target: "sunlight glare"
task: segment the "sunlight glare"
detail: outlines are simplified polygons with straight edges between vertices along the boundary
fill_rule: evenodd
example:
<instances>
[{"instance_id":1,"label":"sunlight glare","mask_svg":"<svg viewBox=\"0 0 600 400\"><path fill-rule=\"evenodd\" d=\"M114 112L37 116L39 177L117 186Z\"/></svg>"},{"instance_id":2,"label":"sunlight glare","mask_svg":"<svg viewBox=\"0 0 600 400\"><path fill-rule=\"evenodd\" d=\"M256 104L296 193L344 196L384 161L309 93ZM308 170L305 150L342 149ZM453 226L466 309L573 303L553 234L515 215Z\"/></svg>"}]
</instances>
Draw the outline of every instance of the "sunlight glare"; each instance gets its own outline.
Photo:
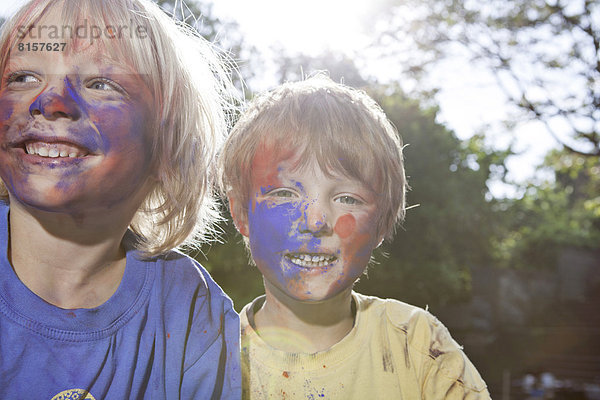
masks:
<instances>
[{"instance_id":1,"label":"sunlight glare","mask_svg":"<svg viewBox=\"0 0 600 400\"><path fill-rule=\"evenodd\" d=\"M240 0L222 0L215 3L215 8L219 8L226 12L239 21L241 27L248 35L248 41L263 47L277 46L289 51L314 55L326 50L336 50L347 52L358 50L365 40L362 33L361 17L366 10L368 2L356 0L314 0L294 1L260 0L251 2Z\"/></svg>"},{"instance_id":2,"label":"sunlight glare","mask_svg":"<svg viewBox=\"0 0 600 400\"><path fill-rule=\"evenodd\" d=\"M27 1L24 0L0 0L0 17L8 17L12 15L19 8Z\"/></svg>"}]
</instances>

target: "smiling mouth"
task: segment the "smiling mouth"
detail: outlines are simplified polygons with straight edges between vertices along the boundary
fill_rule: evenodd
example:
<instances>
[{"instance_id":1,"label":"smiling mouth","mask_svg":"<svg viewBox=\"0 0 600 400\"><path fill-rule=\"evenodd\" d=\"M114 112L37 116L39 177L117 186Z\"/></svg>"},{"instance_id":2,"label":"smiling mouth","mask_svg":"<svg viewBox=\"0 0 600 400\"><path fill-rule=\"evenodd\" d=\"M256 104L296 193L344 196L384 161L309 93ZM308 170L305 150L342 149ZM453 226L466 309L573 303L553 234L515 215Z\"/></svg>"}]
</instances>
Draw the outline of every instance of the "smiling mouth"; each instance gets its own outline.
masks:
<instances>
[{"instance_id":1,"label":"smiling mouth","mask_svg":"<svg viewBox=\"0 0 600 400\"><path fill-rule=\"evenodd\" d=\"M328 265L337 260L336 256L330 254L316 253L289 253L284 256L293 263L299 266L307 268L314 268L323 267Z\"/></svg>"},{"instance_id":2,"label":"smiling mouth","mask_svg":"<svg viewBox=\"0 0 600 400\"><path fill-rule=\"evenodd\" d=\"M34 155L47 158L77 158L86 156L90 153L86 150L70 144L64 143L51 143L39 141L28 141L23 143L22 147L25 152L30 155Z\"/></svg>"}]
</instances>

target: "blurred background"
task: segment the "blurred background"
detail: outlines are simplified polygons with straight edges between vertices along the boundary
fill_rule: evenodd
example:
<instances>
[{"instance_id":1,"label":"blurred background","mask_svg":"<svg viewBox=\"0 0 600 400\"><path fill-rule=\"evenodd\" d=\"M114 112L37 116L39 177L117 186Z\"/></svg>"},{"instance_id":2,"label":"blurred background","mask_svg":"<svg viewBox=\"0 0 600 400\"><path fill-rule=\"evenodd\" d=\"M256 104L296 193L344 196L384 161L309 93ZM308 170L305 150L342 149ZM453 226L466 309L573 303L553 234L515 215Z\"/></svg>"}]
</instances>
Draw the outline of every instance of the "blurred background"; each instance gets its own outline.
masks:
<instances>
[{"instance_id":1,"label":"blurred background","mask_svg":"<svg viewBox=\"0 0 600 400\"><path fill-rule=\"evenodd\" d=\"M412 188L407 197L411 207L393 242L384 244L376 253L371 267L355 288L362 293L398 299L428 309L447 326L486 380L494 399L600 399L600 3L595 0L371 0L307 0L301 1L251 0L188 0L184 5L179 1L158 1L166 11L187 22L229 54L238 67L234 79L247 98L287 80L296 80L317 70L327 70L333 79L364 90L379 102L405 142L406 171ZM240 238L228 219L222 226L221 243L207 245L195 256L234 300L237 311L263 291L260 273L250 265ZM22 0L0 0L0 22L22 4Z\"/></svg>"}]
</instances>

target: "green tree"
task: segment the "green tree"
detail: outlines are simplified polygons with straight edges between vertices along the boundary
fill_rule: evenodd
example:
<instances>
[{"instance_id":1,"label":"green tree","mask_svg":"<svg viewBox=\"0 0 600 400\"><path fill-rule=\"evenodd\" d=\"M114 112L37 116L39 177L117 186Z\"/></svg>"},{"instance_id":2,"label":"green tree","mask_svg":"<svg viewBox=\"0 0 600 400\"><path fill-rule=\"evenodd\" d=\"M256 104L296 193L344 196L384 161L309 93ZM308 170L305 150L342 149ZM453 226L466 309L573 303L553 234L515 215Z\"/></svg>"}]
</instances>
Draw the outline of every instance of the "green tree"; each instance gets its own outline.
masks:
<instances>
[{"instance_id":1,"label":"green tree","mask_svg":"<svg viewBox=\"0 0 600 400\"><path fill-rule=\"evenodd\" d=\"M585 156L564 151L554 151L549 154L540 168L545 171L548 178L541 182L531 182L527 184L525 193L521 199L506 200L507 216L510 223L506 234L500 236L494 246L497 259L506 266L518 268L554 268L559 252L566 247L580 247L594 249L599 247L600 239L600 157Z\"/></svg>"},{"instance_id":2,"label":"green tree","mask_svg":"<svg viewBox=\"0 0 600 400\"><path fill-rule=\"evenodd\" d=\"M596 0L495 0L483 2L464 0L379 0L380 19L387 22L379 37L387 52L394 47L406 72L416 77L424 77L442 58L458 54L466 54L475 65L492 73L508 99L520 111L519 115L542 121L550 133L569 151L583 155L600 155L600 33L596 17L600 11L600 3Z\"/></svg>"},{"instance_id":3,"label":"green tree","mask_svg":"<svg viewBox=\"0 0 600 400\"><path fill-rule=\"evenodd\" d=\"M492 238L496 234L500 215L493 210L497 202L490 197L486 183L493 175L505 170L504 161L509 152L495 152L484 147L482 136L477 136L463 143L450 131L436 122L437 108L422 109L416 101L408 99L397 87L383 87L369 90L397 128L405 144L405 162L407 175L411 189L408 194L409 209L404 225L398 230L394 241L383 245L380 254L375 257L376 264L358 285L359 290L384 297L398 298L421 306L430 305L438 306L470 297L471 269L475 267L485 267L490 264Z\"/></svg>"}]
</instances>

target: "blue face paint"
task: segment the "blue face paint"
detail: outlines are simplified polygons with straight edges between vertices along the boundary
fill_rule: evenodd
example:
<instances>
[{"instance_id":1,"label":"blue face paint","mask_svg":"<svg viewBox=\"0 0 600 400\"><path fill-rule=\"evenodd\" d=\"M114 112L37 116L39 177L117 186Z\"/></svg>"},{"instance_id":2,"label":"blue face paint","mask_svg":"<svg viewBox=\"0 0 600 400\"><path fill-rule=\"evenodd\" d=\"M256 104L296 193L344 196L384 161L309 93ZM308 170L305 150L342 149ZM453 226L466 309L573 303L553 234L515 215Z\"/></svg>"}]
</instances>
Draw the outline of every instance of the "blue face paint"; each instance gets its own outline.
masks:
<instances>
[{"instance_id":1,"label":"blue face paint","mask_svg":"<svg viewBox=\"0 0 600 400\"><path fill-rule=\"evenodd\" d=\"M271 162L266 162L267 155L261 157L263 169L253 173L253 195L248 205L247 230L252 257L269 285L278 289L292 298L301 301L322 301L350 289L367 265L372 251L379 242L376 223L378 212L375 197L369 189L360 182L341 174L332 176L317 169L294 169L296 159Z\"/></svg>"},{"instance_id":2,"label":"blue face paint","mask_svg":"<svg viewBox=\"0 0 600 400\"><path fill-rule=\"evenodd\" d=\"M13 112L13 107L12 102L5 100L7 99L4 99L0 100L0 120L4 121L10 118Z\"/></svg>"},{"instance_id":3,"label":"blue face paint","mask_svg":"<svg viewBox=\"0 0 600 400\"><path fill-rule=\"evenodd\" d=\"M6 72L19 78L9 81L0 93L0 112L0 174L13 199L32 207L48 211L71 213L78 215L110 210L136 210L147 192L152 160L149 126L153 115L151 111L152 97L140 76L114 66L108 67L98 66L91 54L61 53L41 53L27 61L36 74L27 71L13 70ZM96 78L88 78L90 71L95 71ZM81 76L78 71L88 71Z\"/></svg>"},{"instance_id":4,"label":"blue face paint","mask_svg":"<svg viewBox=\"0 0 600 400\"><path fill-rule=\"evenodd\" d=\"M300 232L306 210L306 204L299 202L292 202L280 204L271 204L266 200L250 204L248 218L249 233L251 238L250 243L252 255L257 265L263 266L260 271L264 274L286 286L293 285L302 279L302 271L284 256L291 253L308 253L317 252L321 245L321 240L313 235Z\"/></svg>"},{"instance_id":5,"label":"blue face paint","mask_svg":"<svg viewBox=\"0 0 600 400\"><path fill-rule=\"evenodd\" d=\"M309 234L304 234L299 231L300 225L303 223L306 206L300 203L269 204L268 200L254 204L254 210L249 212L248 219L250 232L253 236L253 242L255 246L253 253L253 257L266 260L284 253L304 251L305 252L317 251L321 243L320 239Z\"/></svg>"}]
</instances>

